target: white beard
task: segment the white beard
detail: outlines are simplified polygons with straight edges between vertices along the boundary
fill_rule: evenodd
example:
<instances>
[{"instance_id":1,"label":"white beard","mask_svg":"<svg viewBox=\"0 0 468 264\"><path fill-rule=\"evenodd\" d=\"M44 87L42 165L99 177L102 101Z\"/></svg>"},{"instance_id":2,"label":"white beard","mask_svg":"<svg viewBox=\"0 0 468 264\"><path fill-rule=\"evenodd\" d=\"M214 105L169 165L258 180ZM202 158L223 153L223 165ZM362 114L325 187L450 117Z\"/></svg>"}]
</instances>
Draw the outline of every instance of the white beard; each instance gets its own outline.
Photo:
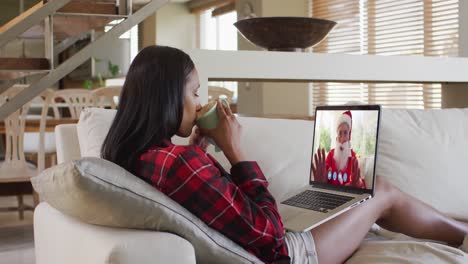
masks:
<instances>
[{"instance_id":1,"label":"white beard","mask_svg":"<svg viewBox=\"0 0 468 264\"><path fill-rule=\"evenodd\" d=\"M334 156L333 156L336 163L337 168L339 171L343 171L347 168L348 158L351 157L351 148L350 141L347 141L342 144L336 142L336 148L335 146Z\"/></svg>"}]
</instances>

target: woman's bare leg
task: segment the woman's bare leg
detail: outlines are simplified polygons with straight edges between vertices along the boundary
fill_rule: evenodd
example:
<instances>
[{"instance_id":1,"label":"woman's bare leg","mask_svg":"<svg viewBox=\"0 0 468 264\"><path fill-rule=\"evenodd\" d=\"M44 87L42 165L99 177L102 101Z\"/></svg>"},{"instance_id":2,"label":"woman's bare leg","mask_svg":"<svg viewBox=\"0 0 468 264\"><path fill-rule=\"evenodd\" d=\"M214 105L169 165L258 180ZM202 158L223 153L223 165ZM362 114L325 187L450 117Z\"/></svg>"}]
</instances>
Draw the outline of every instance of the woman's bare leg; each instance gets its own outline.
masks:
<instances>
[{"instance_id":1,"label":"woman's bare leg","mask_svg":"<svg viewBox=\"0 0 468 264\"><path fill-rule=\"evenodd\" d=\"M377 178L376 187L376 194L374 198L351 210L311 230L314 237L319 263L342 263L356 250L374 222L389 230L406 234L415 237L444 241L449 243L458 245L462 243L465 235L468 234L468 226L443 215L431 207L400 191L388 183L381 179Z\"/></svg>"}]
</instances>

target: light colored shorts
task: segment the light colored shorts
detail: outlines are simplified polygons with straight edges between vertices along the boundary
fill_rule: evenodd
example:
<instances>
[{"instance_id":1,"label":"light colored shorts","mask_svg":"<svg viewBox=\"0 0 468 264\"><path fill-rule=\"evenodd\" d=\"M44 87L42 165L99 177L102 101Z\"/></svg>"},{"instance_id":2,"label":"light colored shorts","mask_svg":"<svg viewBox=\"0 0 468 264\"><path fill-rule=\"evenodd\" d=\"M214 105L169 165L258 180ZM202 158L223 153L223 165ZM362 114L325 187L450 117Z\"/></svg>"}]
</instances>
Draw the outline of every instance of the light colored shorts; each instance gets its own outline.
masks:
<instances>
[{"instance_id":1,"label":"light colored shorts","mask_svg":"<svg viewBox=\"0 0 468 264\"><path fill-rule=\"evenodd\" d=\"M317 264L318 262L315 244L313 237L311 232L286 232L285 239L291 261L292 264Z\"/></svg>"}]
</instances>

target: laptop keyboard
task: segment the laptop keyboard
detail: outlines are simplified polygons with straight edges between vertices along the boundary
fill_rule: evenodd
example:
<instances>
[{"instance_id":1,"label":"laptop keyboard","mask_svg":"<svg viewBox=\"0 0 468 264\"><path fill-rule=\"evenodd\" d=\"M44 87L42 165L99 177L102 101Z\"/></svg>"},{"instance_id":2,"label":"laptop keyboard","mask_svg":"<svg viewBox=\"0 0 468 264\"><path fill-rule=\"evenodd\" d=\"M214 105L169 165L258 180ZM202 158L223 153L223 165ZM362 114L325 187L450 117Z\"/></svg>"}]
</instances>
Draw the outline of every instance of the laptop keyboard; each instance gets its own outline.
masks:
<instances>
[{"instance_id":1,"label":"laptop keyboard","mask_svg":"<svg viewBox=\"0 0 468 264\"><path fill-rule=\"evenodd\" d=\"M316 211L326 213L330 210L334 209L353 199L353 197L328 193L317 191L307 190L294 196L281 203L288 205Z\"/></svg>"}]
</instances>

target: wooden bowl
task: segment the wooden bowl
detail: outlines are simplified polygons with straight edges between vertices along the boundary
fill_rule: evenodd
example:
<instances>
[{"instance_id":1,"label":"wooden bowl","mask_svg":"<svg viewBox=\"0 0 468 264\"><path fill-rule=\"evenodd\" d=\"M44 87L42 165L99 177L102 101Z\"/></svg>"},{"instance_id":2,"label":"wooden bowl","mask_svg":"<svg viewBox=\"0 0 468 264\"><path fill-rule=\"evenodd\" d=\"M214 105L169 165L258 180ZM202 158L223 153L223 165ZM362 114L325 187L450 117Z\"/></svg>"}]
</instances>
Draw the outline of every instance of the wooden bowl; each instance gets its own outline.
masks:
<instances>
[{"instance_id":1,"label":"wooden bowl","mask_svg":"<svg viewBox=\"0 0 468 264\"><path fill-rule=\"evenodd\" d=\"M238 21L234 25L245 38L255 45L271 51L301 51L306 48L315 46L323 40L338 23L329 20L305 17L259 17L257 18L250 18Z\"/></svg>"}]
</instances>

